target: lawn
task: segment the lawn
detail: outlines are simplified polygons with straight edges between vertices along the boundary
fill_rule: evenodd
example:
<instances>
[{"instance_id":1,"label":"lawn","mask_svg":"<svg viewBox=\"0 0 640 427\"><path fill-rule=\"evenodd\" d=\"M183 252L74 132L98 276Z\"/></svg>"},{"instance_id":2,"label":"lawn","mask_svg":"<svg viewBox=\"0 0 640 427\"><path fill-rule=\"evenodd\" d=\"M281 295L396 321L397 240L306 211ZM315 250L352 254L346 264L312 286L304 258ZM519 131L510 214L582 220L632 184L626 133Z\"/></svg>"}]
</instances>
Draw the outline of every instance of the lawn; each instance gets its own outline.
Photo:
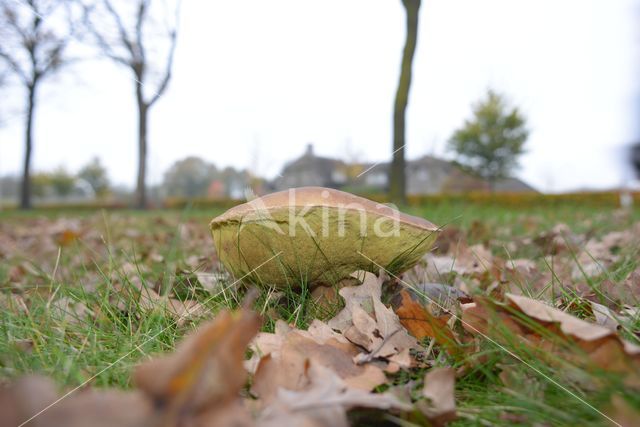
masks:
<instances>
[{"instance_id":1,"label":"lawn","mask_svg":"<svg viewBox=\"0 0 640 427\"><path fill-rule=\"evenodd\" d=\"M132 368L152 355L172 351L181 337L225 307L238 307L246 289L226 274L217 261L207 223L222 210L186 209L142 212L122 210L102 211L35 211L25 214L13 211L0 212L0 376L4 382L31 372L45 374L66 388L88 383L96 387L130 388ZM575 203L550 207L519 208L458 202L409 207L408 212L427 218L444 229L430 260L402 277L409 283L440 282L492 300L502 298L507 291L537 298L586 321L606 323L630 342L640 343L639 286L640 212L583 207ZM547 358L507 336L513 331L504 331L502 339L474 341L478 350L460 359L453 358L437 344L432 345L432 366L455 366L458 370L455 392L458 418L450 425L611 425L606 416L621 420L640 410L640 398L635 384L628 384L625 372L612 372L605 366L593 371L550 350ZM273 291L264 290L253 307L266 318L262 330L271 332L278 318L303 330L316 318L327 320L342 307L317 304L308 294L289 291L275 299ZM398 385L417 390L428 368L421 367L389 374L389 384L381 387L379 392ZM485 248L484 259L491 265L475 265L470 259ZM591 302L607 308L608 319L599 318ZM410 421L387 417L382 420L390 425ZM354 424L368 425L355 414L351 414ZM470 262L474 265L465 269L456 267Z\"/></svg>"}]
</instances>

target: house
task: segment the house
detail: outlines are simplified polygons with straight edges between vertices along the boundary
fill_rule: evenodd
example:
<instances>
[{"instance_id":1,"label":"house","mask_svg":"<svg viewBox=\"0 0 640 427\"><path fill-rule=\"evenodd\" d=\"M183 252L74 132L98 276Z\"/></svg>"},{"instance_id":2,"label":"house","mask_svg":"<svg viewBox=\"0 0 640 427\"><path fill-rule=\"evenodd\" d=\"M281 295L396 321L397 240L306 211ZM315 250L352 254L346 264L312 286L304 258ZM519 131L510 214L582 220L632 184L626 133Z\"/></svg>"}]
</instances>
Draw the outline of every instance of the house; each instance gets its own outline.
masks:
<instances>
[{"instance_id":1,"label":"house","mask_svg":"<svg viewBox=\"0 0 640 427\"><path fill-rule=\"evenodd\" d=\"M499 192L537 192L537 190L523 181L519 179L515 178L504 178L506 179L499 180L494 183L494 191Z\"/></svg>"},{"instance_id":2,"label":"house","mask_svg":"<svg viewBox=\"0 0 640 427\"><path fill-rule=\"evenodd\" d=\"M318 156L314 152L312 144L308 144L306 151L302 156L286 164L280 175L273 183L276 190L305 186L320 186L347 190L359 193L387 192L388 187L389 163L360 163L348 164L340 160ZM448 193L459 193L473 191L489 191L491 187L488 182L464 170L453 162L428 155L406 162L407 188L407 195L418 195ZM517 178L508 178L494 183L495 192L528 192L536 190Z\"/></svg>"},{"instance_id":3,"label":"house","mask_svg":"<svg viewBox=\"0 0 640 427\"><path fill-rule=\"evenodd\" d=\"M460 175L460 170L451 162L431 156L426 155L418 159L406 163L406 179L407 177L406 187L408 195L435 194L454 190L446 188L451 185L451 176Z\"/></svg>"},{"instance_id":4,"label":"house","mask_svg":"<svg viewBox=\"0 0 640 427\"><path fill-rule=\"evenodd\" d=\"M274 181L275 190L282 190L294 187L309 186L320 186L334 188L340 188L347 184L346 164L342 161L325 157L317 156L314 152L312 144L308 144L305 153L299 158L287 163L284 167L281 173Z\"/></svg>"}]
</instances>

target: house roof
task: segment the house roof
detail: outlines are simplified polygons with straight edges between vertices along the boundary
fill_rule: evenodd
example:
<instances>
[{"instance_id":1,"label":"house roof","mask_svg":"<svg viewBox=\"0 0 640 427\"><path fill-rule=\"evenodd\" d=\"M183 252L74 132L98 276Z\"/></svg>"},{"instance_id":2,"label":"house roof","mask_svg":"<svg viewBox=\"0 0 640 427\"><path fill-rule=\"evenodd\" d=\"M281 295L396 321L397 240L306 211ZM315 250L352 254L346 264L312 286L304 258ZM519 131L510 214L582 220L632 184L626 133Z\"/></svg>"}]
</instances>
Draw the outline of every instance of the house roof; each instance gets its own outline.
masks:
<instances>
[{"instance_id":1,"label":"house roof","mask_svg":"<svg viewBox=\"0 0 640 427\"><path fill-rule=\"evenodd\" d=\"M528 184L521 180L517 178L507 178L500 180L496 181L494 185L494 190L500 192L537 192L537 190Z\"/></svg>"},{"instance_id":2,"label":"house roof","mask_svg":"<svg viewBox=\"0 0 640 427\"><path fill-rule=\"evenodd\" d=\"M425 155L417 159L406 161L407 171L410 175L413 171L424 168L448 177L447 181L444 186L443 191L468 191L489 189L488 183L475 175L467 172L454 162L429 155ZM345 162L332 158L319 156L314 153L313 144L308 144L306 151L303 155L285 164L282 172L283 176L313 173L317 178L325 182L316 182L307 184L334 186L339 184L334 183L332 175L336 170L345 170L348 166ZM504 192L523 192L538 191L518 178L507 178L497 181L494 185L495 191ZM390 162L381 162L379 163L364 163L358 164L360 170L368 174L388 173ZM360 185L366 178L365 173L360 173L352 184Z\"/></svg>"},{"instance_id":3,"label":"house roof","mask_svg":"<svg viewBox=\"0 0 640 427\"><path fill-rule=\"evenodd\" d=\"M344 165L344 162L334 159L315 155L312 144L308 144L306 152L298 158L286 163L283 169L283 175L291 172L304 171L311 169L321 174L329 176L337 166Z\"/></svg>"}]
</instances>

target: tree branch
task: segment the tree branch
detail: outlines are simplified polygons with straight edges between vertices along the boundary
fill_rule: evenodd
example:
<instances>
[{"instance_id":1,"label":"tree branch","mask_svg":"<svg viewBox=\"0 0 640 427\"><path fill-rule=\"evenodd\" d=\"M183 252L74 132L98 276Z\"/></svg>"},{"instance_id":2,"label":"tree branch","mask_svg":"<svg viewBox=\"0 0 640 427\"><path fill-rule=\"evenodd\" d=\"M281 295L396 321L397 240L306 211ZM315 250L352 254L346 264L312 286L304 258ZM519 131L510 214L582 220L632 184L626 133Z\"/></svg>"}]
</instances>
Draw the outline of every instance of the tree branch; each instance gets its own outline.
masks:
<instances>
[{"instance_id":1,"label":"tree branch","mask_svg":"<svg viewBox=\"0 0 640 427\"><path fill-rule=\"evenodd\" d=\"M128 50L131 54L132 57L130 63L134 61L136 56L135 51L125 27L120 17L115 10L111 4L110 0L103 0L103 3L108 12L110 13L114 20L118 28L120 35L121 40L123 44Z\"/></svg>"},{"instance_id":2,"label":"tree branch","mask_svg":"<svg viewBox=\"0 0 640 427\"><path fill-rule=\"evenodd\" d=\"M91 16L93 12L93 7L84 5L83 18L86 27L88 31L94 38L99 48L102 52L102 55L118 63L127 67L131 67L131 59L125 58L116 54L111 47L111 45L102 35L99 31L97 31L91 19Z\"/></svg>"},{"instance_id":3,"label":"tree branch","mask_svg":"<svg viewBox=\"0 0 640 427\"><path fill-rule=\"evenodd\" d=\"M148 8L148 0L140 0L137 15L135 28L136 36L136 46L138 50L139 59L141 63L145 63L146 59L145 49L143 43L143 27L145 20L146 15Z\"/></svg>"},{"instance_id":4,"label":"tree branch","mask_svg":"<svg viewBox=\"0 0 640 427\"><path fill-rule=\"evenodd\" d=\"M171 43L170 48L167 59L164 76L155 94L148 103L150 107L163 95L167 88L172 75L172 71L174 55L177 39L177 33L175 29L170 35L171 39Z\"/></svg>"},{"instance_id":5,"label":"tree branch","mask_svg":"<svg viewBox=\"0 0 640 427\"><path fill-rule=\"evenodd\" d=\"M177 42L177 35L179 23L180 0L176 4L176 5L173 29L169 29L169 35L171 42L167 59L164 76L155 94L149 102L149 106L151 106L163 95L167 88L172 75L173 62L175 50Z\"/></svg>"},{"instance_id":6,"label":"tree branch","mask_svg":"<svg viewBox=\"0 0 640 427\"><path fill-rule=\"evenodd\" d=\"M28 85L30 81L25 71L20 67L19 63L6 52L0 48L0 56L9 66L14 73L18 75L18 77L22 80L25 85Z\"/></svg>"}]
</instances>

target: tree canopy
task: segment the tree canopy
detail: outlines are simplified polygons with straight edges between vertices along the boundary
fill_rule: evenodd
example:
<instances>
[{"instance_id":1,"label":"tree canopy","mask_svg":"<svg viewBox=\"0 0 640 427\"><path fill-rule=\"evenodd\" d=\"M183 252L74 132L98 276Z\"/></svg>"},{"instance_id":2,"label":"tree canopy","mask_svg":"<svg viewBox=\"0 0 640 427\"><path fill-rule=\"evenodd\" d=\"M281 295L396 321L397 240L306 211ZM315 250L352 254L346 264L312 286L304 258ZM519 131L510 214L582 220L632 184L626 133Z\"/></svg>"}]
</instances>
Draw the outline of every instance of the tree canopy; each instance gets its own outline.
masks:
<instances>
[{"instance_id":1,"label":"tree canopy","mask_svg":"<svg viewBox=\"0 0 640 427\"><path fill-rule=\"evenodd\" d=\"M175 162L164 175L163 186L168 196L193 197L203 197L207 195L208 188L212 181L218 177L219 173L215 166L198 157L191 156Z\"/></svg>"},{"instance_id":2,"label":"tree canopy","mask_svg":"<svg viewBox=\"0 0 640 427\"><path fill-rule=\"evenodd\" d=\"M97 197L102 197L108 192L110 185L107 169L102 164L99 158L95 156L89 163L82 167L78 173L78 178L82 179L90 185Z\"/></svg>"},{"instance_id":3,"label":"tree canopy","mask_svg":"<svg viewBox=\"0 0 640 427\"><path fill-rule=\"evenodd\" d=\"M461 128L455 131L448 143L448 148L456 153L459 163L493 184L497 180L509 177L518 164L518 157L525 152L525 144L529 134L526 124L526 119L517 107L511 107L502 95L489 89L487 96L472 106L473 118L466 120Z\"/></svg>"}]
</instances>

